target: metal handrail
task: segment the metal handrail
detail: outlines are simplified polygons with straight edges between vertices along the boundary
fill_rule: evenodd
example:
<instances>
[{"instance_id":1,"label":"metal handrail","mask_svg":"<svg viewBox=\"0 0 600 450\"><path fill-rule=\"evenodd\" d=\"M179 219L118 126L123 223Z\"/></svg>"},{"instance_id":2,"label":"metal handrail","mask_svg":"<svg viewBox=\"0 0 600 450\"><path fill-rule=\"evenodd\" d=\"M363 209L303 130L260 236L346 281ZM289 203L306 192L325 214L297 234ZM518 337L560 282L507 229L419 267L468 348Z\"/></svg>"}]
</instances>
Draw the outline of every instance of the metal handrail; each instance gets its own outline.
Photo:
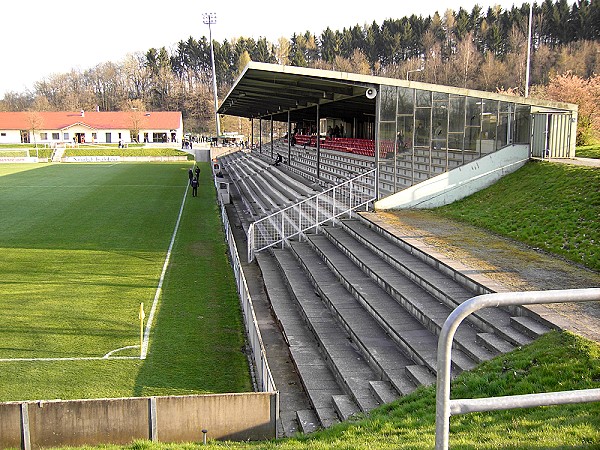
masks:
<instances>
[{"instance_id":1,"label":"metal handrail","mask_svg":"<svg viewBox=\"0 0 600 450\"><path fill-rule=\"evenodd\" d=\"M372 178L374 187L378 169L374 168L326 190L294 204L250 224L248 231L248 261L252 261L256 252L283 243L289 239L357 209L368 205L377 199L374 188L370 189L367 183ZM265 243L260 245L257 244L257 236ZM310 207L306 210L302 210L305 205ZM345 197L340 200L339 195Z\"/></svg>"},{"instance_id":2,"label":"metal handrail","mask_svg":"<svg viewBox=\"0 0 600 450\"><path fill-rule=\"evenodd\" d=\"M474 412L575 403L600 401L600 389L593 389L487 398L473 399L456 399L450 400L450 387L451 353L453 337L460 323L469 315L483 308L513 305L521 305L574 302L600 301L600 288L499 293L481 295L467 300L457 307L448 317L443 326L438 340L436 410L436 450L447 450L449 443L449 425L450 415L464 414Z\"/></svg>"}]
</instances>

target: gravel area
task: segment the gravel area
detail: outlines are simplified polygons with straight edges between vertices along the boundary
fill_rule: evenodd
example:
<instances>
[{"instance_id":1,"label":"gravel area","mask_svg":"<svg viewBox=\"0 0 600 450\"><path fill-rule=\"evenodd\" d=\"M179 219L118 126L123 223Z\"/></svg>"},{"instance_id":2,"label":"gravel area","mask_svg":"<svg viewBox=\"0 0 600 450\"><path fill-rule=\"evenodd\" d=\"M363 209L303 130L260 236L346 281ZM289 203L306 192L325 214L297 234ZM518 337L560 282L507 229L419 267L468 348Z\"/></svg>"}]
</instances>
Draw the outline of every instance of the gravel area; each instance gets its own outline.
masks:
<instances>
[{"instance_id":1,"label":"gravel area","mask_svg":"<svg viewBox=\"0 0 600 450\"><path fill-rule=\"evenodd\" d=\"M441 254L479 271L487 277L511 291L527 291L600 287L600 273L596 272L512 240L498 236L475 227L438 216L429 211L410 210L388 212L364 213L371 218L376 217L395 229L397 234L417 239ZM562 317L564 328L600 343L600 302L570 303L545 305Z\"/></svg>"}]
</instances>

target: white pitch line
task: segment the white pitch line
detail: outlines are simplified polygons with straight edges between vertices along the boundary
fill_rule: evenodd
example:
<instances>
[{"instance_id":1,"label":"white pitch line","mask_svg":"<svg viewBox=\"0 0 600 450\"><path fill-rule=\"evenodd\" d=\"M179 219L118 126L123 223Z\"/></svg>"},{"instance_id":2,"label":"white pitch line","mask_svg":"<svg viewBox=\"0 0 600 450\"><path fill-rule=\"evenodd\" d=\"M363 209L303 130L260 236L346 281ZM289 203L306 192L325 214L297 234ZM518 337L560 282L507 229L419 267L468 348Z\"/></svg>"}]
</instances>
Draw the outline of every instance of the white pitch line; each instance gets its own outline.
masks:
<instances>
[{"instance_id":1,"label":"white pitch line","mask_svg":"<svg viewBox=\"0 0 600 450\"><path fill-rule=\"evenodd\" d=\"M41 362L64 361L91 361L114 360L127 360L140 359L136 356L126 357L127 356L119 357L105 357L75 357L53 358L20 358L0 359L0 363L17 362Z\"/></svg>"},{"instance_id":2,"label":"white pitch line","mask_svg":"<svg viewBox=\"0 0 600 450\"><path fill-rule=\"evenodd\" d=\"M149 336L158 302L162 291L162 287L167 268L170 260L171 254L180 223L188 191L188 187L189 183L186 183L186 187L179 213L172 236L165 260L153 302L151 310L146 324L141 351L140 359L146 359L149 341Z\"/></svg>"},{"instance_id":3,"label":"white pitch line","mask_svg":"<svg viewBox=\"0 0 600 450\"><path fill-rule=\"evenodd\" d=\"M108 359L112 358L112 354L113 354L120 351L128 349L139 348L139 345L130 345L132 346L128 346L116 349L109 352L105 355L104 355L103 359Z\"/></svg>"}]
</instances>

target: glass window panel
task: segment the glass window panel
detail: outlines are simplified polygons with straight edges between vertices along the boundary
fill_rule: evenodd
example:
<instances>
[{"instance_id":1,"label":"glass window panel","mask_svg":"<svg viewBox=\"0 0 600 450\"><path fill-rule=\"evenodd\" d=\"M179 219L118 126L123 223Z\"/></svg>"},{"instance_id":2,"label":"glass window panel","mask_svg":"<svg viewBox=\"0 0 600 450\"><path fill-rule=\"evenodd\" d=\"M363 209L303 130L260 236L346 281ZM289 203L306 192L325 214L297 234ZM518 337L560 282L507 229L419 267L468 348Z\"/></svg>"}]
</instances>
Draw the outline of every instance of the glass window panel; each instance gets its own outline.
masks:
<instances>
[{"instance_id":1,"label":"glass window panel","mask_svg":"<svg viewBox=\"0 0 600 450\"><path fill-rule=\"evenodd\" d=\"M380 88L381 101L380 102L380 120L385 121L391 121L395 120L396 110L396 88L392 86L381 85Z\"/></svg>"},{"instance_id":2,"label":"glass window panel","mask_svg":"<svg viewBox=\"0 0 600 450\"><path fill-rule=\"evenodd\" d=\"M420 108L416 110L415 130L415 134L414 138L415 146L422 147L430 148L431 142L431 112L430 108Z\"/></svg>"},{"instance_id":3,"label":"glass window panel","mask_svg":"<svg viewBox=\"0 0 600 450\"><path fill-rule=\"evenodd\" d=\"M501 112L499 118L497 130L496 144L496 148L499 149L509 144L509 122L513 115L506 112Z\"/></svg>"},{"instance_id":4,"label":"glass window panel","mask_svg":"<svg viewBox=\"0 0 600 450\"><path fill-rule=\"evenodd\" d=\"M431 105L431 91L416 90L416 106L419 107L430 107Z\"/></svg>"},{"instance_id":5,"label":"glass window panel","mask_svg":"<svg viewBox=\"0 0 600 450\"><path fill-rule=\"evenodd\" d=\"M472 127L479 126L481 118L481 99L476 98L472 97L467 97L466 102L466 114L467 120L466 127Z\"/></svg>"},{"instance_id":6,"label":"glass window panel","mask_svg":"<svg viewBox=\"0 0 600 450\"><path fill-rule=\"evenodd\" d=\"M395 143L396 133L395 126L394 122L388 122L384 123L380 123L380 130L379 139L380 159L387 159L394 160Z\"/></svg>"},{"instance_id":7,"label":"glass window panel","mask_svg":"<svg viewBox=\"0 0 600 450\"><path fill-rule=\"evenodd\" d=\"M433 133L432 138L433 144L433 148L437 150L444 148L446 148L448 114L447 103L438 102L440 103L435 103L432 111L433 121Z\"/></svg>"},{"instance_id":8,"label":"glass window panel","mask_svg":"<svg viewBox=\"0 0 600 450\"><path fill-rule=\"evenodd\" d=\"M433 101L436 102L436 101L439 102L439 101L446 102L448 99L449 94L440 92L433 92Z\"/></svg>"},{"instance_id":9,"label":"glass window panel","mask_svg":"<svg viewBox=\"0 0 600 450\"><path fill-rule=\"evenodd\" d=\"M484 100L483 102L482 122L481 127L481 137L482 141L481 146L483 152L488 153L495 149L495 144L498 115L498 102L491 100Z\"/></svg>"},{"instance_id":10,"label":"glass window panel","mask_svg":"<svg viewBox=\"0 0 600 450\"><path fill-rule=\"evenodd\" d=\"M400 87L398 90L398 114L413 114L414 110L414 89Z\"/></svg>"},{"instance_id":11,"label":"glass window panel","mask_svg":"<svg viewBox=\"0 0 600 450\"><path fill-rule=\"evenodd\" d=\"M462 150L463 148L463 141L464 133L462 132L460 133L449 133L448 136L448 147L449 149L458 150Z\"/></svg>"},{"instance_id":12,"label":"glass window panel","mask_svg":"<svg viewBox=\"0 0 600 450\"><path fill-rule=\"evenodd\" d=\"M466 115L464 147L465 150L473 151L477 151L477 142L480 136L482 102L480 98L468 97L466 99Z\"/></svg>"},{"instance_id":13,"label":"glass window panel","mask_svg":"<svg viewBox=\"0 0 600 450\"><path fill-rule=\"evenodd\" d=\"M465 97L450 97L449 102L449 132L457 132L464 133L465 121Z\"/></svg>"},{"instance_id":14,"label":"glass window panel","mask_svg":"<svg viewBox=\"0 0 600 450\"><path fill-rule=\"evenodd\" d=\"M530 142L530 133L531 135L530 126L530 107L525 105L516 105L515 110L514 137L514 143L522 144Z\"/></svg>"},{"instance_id":15,"label":"glass window panel","mask_svg":"<svg viewBox=\"0 0 600 450\"><path fill-rule=\"evenodd\" d=\"M403 149L412 149L413 133L413 125L414 119L412 114L406 115L398 115L397 120L397 137L396 135L397 148L399 151Z\"/></svg>"}]
</instances>

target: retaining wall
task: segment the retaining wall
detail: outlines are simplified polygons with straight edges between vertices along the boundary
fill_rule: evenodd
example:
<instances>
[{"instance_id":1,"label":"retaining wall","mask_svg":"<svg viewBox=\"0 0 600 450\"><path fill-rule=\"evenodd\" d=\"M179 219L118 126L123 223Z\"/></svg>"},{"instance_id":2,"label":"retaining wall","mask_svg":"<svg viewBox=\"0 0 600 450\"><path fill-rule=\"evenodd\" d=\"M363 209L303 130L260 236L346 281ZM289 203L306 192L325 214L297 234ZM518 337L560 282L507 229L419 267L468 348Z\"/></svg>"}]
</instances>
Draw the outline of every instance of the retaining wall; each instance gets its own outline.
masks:
<instances>
[{"instance_id":1,"label":"retaining wall","mask_svg":"<svg viewBox=\"0 0 600 450\"><path fill-rule=\"evenodd\" d=\"M0 448L20 448L25 449L58 446L73 446L111 444L128 444L135 440L145 439L167 443L190 442L202 442L203 430L207 430L207 438L219 440L259 440L276 438L277 392L266 393L251 393L104 399L57 401L16 402L0 403Z\"/></svg>"}]
</instances>

